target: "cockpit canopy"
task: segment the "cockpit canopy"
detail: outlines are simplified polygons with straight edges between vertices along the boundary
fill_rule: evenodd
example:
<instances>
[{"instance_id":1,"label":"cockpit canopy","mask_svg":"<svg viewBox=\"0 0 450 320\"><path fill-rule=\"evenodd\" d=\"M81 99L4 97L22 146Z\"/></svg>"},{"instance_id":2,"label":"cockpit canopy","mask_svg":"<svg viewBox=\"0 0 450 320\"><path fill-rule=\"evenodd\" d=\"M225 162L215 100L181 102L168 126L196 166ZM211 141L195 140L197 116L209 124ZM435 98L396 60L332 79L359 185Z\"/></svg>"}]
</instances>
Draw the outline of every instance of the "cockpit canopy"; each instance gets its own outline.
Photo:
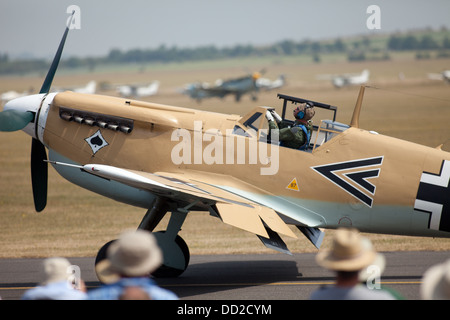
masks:
<instances>
[{"instance_id":1,"label":"cockpit canopy","mask_svg":"<svg viewBox=\"0 0 450 320\"><path fill-rule=\"evenodd\" d=\"M314 128L313 136L311 140L312 150L320 146L330 140L337 135L341 133L349 128L349 126L335 121L329 120L321 120L320 125L317 130Z\"/></svg>"},{"instance_id":2,"label":"cockpit canopy","mask_svg":"<svg viewBox=\"0 0 450 320\"><path fill-rule=\"evenodd\" d=\"M295 120L293 116L293 111L298 103L312 102L316 110L316 114L313 120L313 130L310 144L306 150L311 152L316 148L325 143L337 135L349 128L349 126L335 121L336 119L337 107L314 101L278 94L278 98L283 99L283 107L281 117L283 121L293 124ZM276 110L272 107L257 107L250 111L246 116L242 117L234 127L233 134L249 137L257 138L261 141L265 141L270 142L270 136L268 122L265 116L267 110Z\"/></svg>"}]
</instances>

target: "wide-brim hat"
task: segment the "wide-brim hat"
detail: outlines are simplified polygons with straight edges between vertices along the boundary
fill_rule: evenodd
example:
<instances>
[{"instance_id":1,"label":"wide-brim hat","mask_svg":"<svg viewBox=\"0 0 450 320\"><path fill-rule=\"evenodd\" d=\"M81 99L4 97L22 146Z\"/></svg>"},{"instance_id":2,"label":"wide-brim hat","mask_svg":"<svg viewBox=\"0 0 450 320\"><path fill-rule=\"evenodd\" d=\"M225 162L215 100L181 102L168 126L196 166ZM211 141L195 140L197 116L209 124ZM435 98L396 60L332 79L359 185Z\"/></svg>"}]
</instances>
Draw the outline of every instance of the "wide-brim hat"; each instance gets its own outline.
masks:
<instances>
[{"instance_id":1,"label":"wide-brim hat","mask_svg":"<svg viewBox=\"0 0 450 320\"><path fill-rule=\"evenodd\" d=\"M99 262L96 266L96 271L100 281L107 283L112 283L118 281L121 276L134 277L139 277L149 275L154 271L162 264L163 260L162 252L157 244L155 237L149 232L142 230L134 230L122 233L117 240L108 247L106 259Z\"/></svg>"},{"instance_id":2,"label":"wide-brim hat","mask_svg":"<svg viewBox=\"0 0 450 320\"><path fill-rule=\"evenodd\" d=\"M384 271L386 266L386 260L383 254L376 252L376 256L373 262L368 266L362 269L359 274L359 279L362 283L372 279L380 278ZM373 249L372 243L368 237L363 237L362 240L364 247L370 250L374 250Z\"/></svg>"},{"instance_id":3,"label":"wide-brim hat","mask_svg":"<svg viewBox=\"0 0 450 320\"><path fill-rule=\"evenodd\" d=\"M70 275L69 271L69 267L71 266L70 262L65 258L59 257L46 258L43 263L43 267L45 275L45 279L42 283L42 285L46 285L52 283L63 281L67 281Z\"/></svg>"},{"instance_id":4,"label":"wide-brim hat","mask_svg":"<svg viewBox=\"0 0 450 320\"><path fill-rule=\"evenodd\" d=\"M316 256L316 262L321 266L328 269L336 271L359 271L373 263L376 257L376 252L372 249L365 247L361 236L355 229L338 229L335 234L333 241L333 245L331 250L324 250L319 252Z\"/></svg>"},{"instance_id":5,"label":"wide-brim hat","mask_svg":"<svg viewBox=\"0 0 450 320\"><path fill-rule=\"evenodd\" d=\"M423 276L421 288L421 293L422 299L427 300L450 300L450 259L445 262L434 266L433 266L426 271Z\"/></svg>"}]
</instances>

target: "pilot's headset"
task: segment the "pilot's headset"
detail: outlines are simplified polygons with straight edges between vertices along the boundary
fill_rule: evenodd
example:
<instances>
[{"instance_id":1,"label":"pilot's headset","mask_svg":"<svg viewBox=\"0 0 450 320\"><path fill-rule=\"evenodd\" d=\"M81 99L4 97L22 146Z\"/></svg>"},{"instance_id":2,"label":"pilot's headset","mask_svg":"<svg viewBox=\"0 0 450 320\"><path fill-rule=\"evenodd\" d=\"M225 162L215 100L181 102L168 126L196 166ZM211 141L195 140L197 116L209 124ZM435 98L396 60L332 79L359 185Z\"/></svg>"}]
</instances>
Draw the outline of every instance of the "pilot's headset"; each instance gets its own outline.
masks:
<instances>
[{"instance_id":1,"label":"pilot's headset","mask_svg":"<svg viewBox=\"0 0 450 320\"><path fill-rule=\"evenodd\" d=\"M315 115L314 104L311 102L307 102L298 106L294 109L293 114L295 118L301 120L305 120L305 121L309 120Z\"/></svg>"}]
</instances>

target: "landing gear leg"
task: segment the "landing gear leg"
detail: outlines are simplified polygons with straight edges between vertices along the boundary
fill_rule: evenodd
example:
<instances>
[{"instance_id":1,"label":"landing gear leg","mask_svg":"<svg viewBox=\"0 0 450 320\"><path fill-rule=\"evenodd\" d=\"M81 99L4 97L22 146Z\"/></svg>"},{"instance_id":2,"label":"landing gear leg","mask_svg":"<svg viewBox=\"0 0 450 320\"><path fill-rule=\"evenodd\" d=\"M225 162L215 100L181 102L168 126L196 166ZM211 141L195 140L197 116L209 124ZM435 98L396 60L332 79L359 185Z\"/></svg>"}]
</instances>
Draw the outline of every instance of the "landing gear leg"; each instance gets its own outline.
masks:
<instances>
[{"instance_id":1,"label":"landing gear leg","mask_svg":"<svg viewBox=\"0 0 450 320\"><path fill-rule=\"evenodd\" d=\"M176 277L182 274L186 269L189 263L190 255L188 247L185 242L178 234L187 215L189 208L195 204L190 205L185 208L180 208L172 210L170 219L166 231L153 232L154 229L169 210L169 206L163 198L157 198L142 220L138 228L152 232L156 239L160 248L163 253L164 261L162 266L152 274L156 277ZM103 246L99 251L96 258L95 264L106 258L106 251L110 244L116 240L112 240Z\"/></svg>"},{"instance_id":2,"label":"landing gear leg","mask_svg":"<svg viewBox=\"0 0 450 320\"><path fill-rule=\"evenodd\" d=\"M165 200L159 197L157 197L153 204L152 208L149 209L142 220L138 228L152 232L154 229L159 223L163 217L164 217L168 210Z\"/></svg>"},{"instance_id":3,"label":"landing gear leg","mask_svg":"<svg viewBox=\"0 0 450 320\"><path fill-rule=\"evenodd\" d=\"M188 210L182 208L177 210L173 210L166 231L159 231L153 233L163 253L164 259L163 265L153 273L153 276L158 277L176 277L182 274L189 264L190 255L188 247L183 239L178 234L185 219L188 212ZM138 229L143 229L152 232L167 212L169 207L164 200L158 197L155 201L152 208L148 210L140 224Z\"/></svg>"},{"instance_id":4,"label":"landing gear leg","mask_svg":"<svg viewBox=\"0 0 450 320\"><path fill-rule=\"evenodd\" d=\"M152 274L156 277L176 277L182 274L186 269L189 263L190 255L188 247L183 239L178 234L185 219L187 214L175 210L172 211L170 220L166 231L162 231L153 233L156 238L164 256L164 264Z\"/></svg>"},{"instance_id":5,"label":"landing gear leg","mask_svg":"<svg viewBox=\"0 0 450 320\"><path fill-rule=\"evenodd\" d=\"M153 204L152 208L149 209L142 220L138 228L152 232L154 228L155 228L168 211L168 207L164 199L157 197ZM112 240L107 243L101 247L97 254L95 261L95 266L102 260L106 258L107 248L116 240Z\"/></svg>"}]
</instances>

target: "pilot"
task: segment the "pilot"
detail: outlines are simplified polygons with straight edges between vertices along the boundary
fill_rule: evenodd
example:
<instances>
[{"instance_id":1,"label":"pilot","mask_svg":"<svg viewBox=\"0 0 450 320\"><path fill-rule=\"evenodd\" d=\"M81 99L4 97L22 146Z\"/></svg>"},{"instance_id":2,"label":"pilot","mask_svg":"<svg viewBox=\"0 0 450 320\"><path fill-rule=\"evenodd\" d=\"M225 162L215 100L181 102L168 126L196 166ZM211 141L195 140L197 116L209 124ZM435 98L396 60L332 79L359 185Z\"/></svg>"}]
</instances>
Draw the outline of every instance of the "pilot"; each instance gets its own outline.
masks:
<instances>
[{"instance_id":1,"label":"pilot","mask_svg":"<svg viewBox=\"0 0 450 320\"><path fill-rule=\"evenodd\" d=\"M314 104L310 102L299 104L294 110L293 113L296 121L292 124L282 121L281 117L273 110L267 111L266 116L269 122L269 129L274 130L279 129L279 136L280 146L283 146L295 149L306 150L310 142L312 130L312 119L315 115Z\"/></svg>"}]
</instances>

